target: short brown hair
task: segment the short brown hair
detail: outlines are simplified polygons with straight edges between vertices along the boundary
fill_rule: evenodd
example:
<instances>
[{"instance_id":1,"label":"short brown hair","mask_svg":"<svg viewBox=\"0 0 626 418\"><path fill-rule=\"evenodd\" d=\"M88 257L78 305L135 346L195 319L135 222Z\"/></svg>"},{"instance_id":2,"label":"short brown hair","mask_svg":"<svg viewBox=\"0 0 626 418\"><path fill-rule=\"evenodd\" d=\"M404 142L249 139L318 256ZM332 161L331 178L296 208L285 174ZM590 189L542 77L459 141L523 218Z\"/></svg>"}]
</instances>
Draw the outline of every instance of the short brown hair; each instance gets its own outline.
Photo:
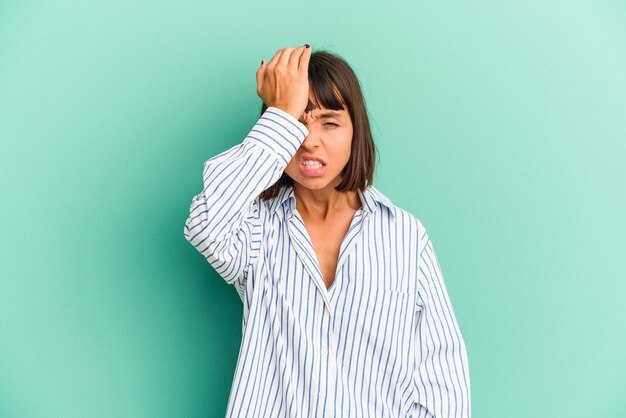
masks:
<instances>
[{"instance_id":1,"label":"short brown hair","mask_svg":"<svg viewBox=\"0 0 626 418\"><path fill-rule=\"evenodd\" d=\"M335 189L340 192L354 191L358 189L362 191L367 187L372 184L377 155L371 132L366 106L360 85L355 73L347 62L342 58L333 53L323 50L318 50L311 54L308 70L309 84L317 103L329 109L336 110L342 110L346 104L353 126L353 133L350 158L341 173L342 181ZM260 194L263 200L268 200L276 196L283 185L293 185L293 179L284 172L280 179ZM313 106L310 99L304 113L309 112ZM266 111L267 105L263 103L260 115Z\"/></svg>"}]
</instances>

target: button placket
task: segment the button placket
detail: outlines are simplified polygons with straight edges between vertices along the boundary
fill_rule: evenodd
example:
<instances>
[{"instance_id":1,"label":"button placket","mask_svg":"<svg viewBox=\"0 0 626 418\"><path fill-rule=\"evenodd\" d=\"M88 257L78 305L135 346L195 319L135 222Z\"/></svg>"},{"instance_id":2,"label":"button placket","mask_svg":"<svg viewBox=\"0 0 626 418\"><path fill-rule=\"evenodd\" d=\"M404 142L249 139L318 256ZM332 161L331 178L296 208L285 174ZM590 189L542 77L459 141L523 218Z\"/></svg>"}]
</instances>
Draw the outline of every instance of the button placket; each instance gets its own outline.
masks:
<instances>
[{"instance_id":1,"label":"button placket","mask_svg":"<svg viewBox=\"0 0 626 418\"><path fill-rule=\"evenodd\" d=\"M321 371L319 375L318 389L315 393L316 398L320 400L321 404L325 404L327 409L323 412L325 417L333 414L333 407L336 396L335 392L342 389L337 387L337 376L339 364L337 357L337 339L334 329L334 312L330 309L321 309L319 318L320 324L318 339L319 356Z\"/></svg>"},{"instance_id":2,"label":"button placket","mask_svg":"<svg viewBox=\"0 0 626 418\"><path fill-rule=\"evenodd\" d=\"M318 393L318 397L322 398L325 396L327 380L326 371L327 373L328 355L327 330L329 319L328 310L325 308L321 309L320 322L319 348L320 358L320 367L321 369L319 386Z\"/></svg>"},{"instance_id":3,"label":"button placket","mask_svg":"<svg viewBox=\"0 0 626 418\"><path fill-rule=\"evenodd\" d=\"M333 406L335 402L335 392L339 390L337 380L338 367L336 339L333 324L332 318L330 315L326 326L324 339L326 348L325 350L327 357L327 373L326 408L326 416L331 416L333 412Z\"/></svg>"}]
</instances>

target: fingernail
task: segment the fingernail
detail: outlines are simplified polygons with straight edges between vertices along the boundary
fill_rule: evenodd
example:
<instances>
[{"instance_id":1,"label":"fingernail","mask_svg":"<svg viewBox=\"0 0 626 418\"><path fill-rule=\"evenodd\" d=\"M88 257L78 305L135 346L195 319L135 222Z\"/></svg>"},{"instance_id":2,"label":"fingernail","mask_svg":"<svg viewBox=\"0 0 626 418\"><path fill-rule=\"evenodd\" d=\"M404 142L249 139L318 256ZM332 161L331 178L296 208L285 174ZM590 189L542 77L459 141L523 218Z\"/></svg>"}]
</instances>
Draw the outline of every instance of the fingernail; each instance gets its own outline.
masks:
<instances>
[{"instance_id":1,"label":"fingernail","mask_svg":"<svg viewBox=\"0 0 626 418\"><path fill-rule=\"evenodd\" d=\"M308 48L311 46L307 44L306 45L305 43L305 47Z\"/></svg>"}]
</instances>

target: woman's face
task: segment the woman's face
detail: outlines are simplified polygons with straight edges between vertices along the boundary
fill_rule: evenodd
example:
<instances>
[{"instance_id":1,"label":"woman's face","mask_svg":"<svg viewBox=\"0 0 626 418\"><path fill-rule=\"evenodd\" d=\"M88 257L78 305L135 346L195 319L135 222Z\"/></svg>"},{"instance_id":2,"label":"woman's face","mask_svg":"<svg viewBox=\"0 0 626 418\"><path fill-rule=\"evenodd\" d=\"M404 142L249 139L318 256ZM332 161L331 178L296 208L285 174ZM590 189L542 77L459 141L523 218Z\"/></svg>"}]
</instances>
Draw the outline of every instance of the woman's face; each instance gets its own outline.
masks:
<instances>
[{"instance_id":1,"label":"woman's face","mask_svg":"<svg viewBox=\"0 0 626 418\"><path fill-rule=\"evenodd\" d=\"M347 108L337 111L318 107L305 114L299 119L307 128L310 132L304 140L299 149L288 164L284 171L299 185L314 190L319 190L328 187L334 187L340 183L342 179L340 174L350 158L353 132L353 126ZM307 167L305 164L306 158L319 158L324 164L320 167L313 166ZM309 99L315 104L312 92L310 92Z\"/></svg>"}]
</instances>

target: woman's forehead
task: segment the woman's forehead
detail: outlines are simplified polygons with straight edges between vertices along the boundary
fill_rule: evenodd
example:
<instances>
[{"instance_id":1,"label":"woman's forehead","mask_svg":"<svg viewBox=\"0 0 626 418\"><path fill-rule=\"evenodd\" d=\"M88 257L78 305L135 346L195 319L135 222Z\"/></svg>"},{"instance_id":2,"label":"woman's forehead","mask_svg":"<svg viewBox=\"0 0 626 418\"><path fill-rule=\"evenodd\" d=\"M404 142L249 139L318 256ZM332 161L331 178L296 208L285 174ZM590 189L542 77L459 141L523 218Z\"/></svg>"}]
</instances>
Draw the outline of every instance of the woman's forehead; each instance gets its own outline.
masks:
<instances>
[{"instance_id":1,"label":"woman's forehead","mask_svg":"<svg viewBox=\"0 0 626 418\"><path fill-rule=\"evenodd\" d=\"M332 117L340 119L348 114L346 109L336 110L330 109L323 107L318 108L309 110L308 112L303 113L302 120L305 120L309 118L313 119L330 118Z\"/></svg>"},{"instance_id":2,"label":"woman's forehead","mask_svg":"<svg viewBox=\"0 0 626 418\"><path fill-rule=\"evenodd\" d=\"M335 110L326 107L317 102L314 97L310 97L306 108L303 115L306 115L316 118L322 117L322 115L332 115L340 117L344 114L347 114L347 107L343 101L339 101L344 108Z\"/></svg>"}]
</instances>

